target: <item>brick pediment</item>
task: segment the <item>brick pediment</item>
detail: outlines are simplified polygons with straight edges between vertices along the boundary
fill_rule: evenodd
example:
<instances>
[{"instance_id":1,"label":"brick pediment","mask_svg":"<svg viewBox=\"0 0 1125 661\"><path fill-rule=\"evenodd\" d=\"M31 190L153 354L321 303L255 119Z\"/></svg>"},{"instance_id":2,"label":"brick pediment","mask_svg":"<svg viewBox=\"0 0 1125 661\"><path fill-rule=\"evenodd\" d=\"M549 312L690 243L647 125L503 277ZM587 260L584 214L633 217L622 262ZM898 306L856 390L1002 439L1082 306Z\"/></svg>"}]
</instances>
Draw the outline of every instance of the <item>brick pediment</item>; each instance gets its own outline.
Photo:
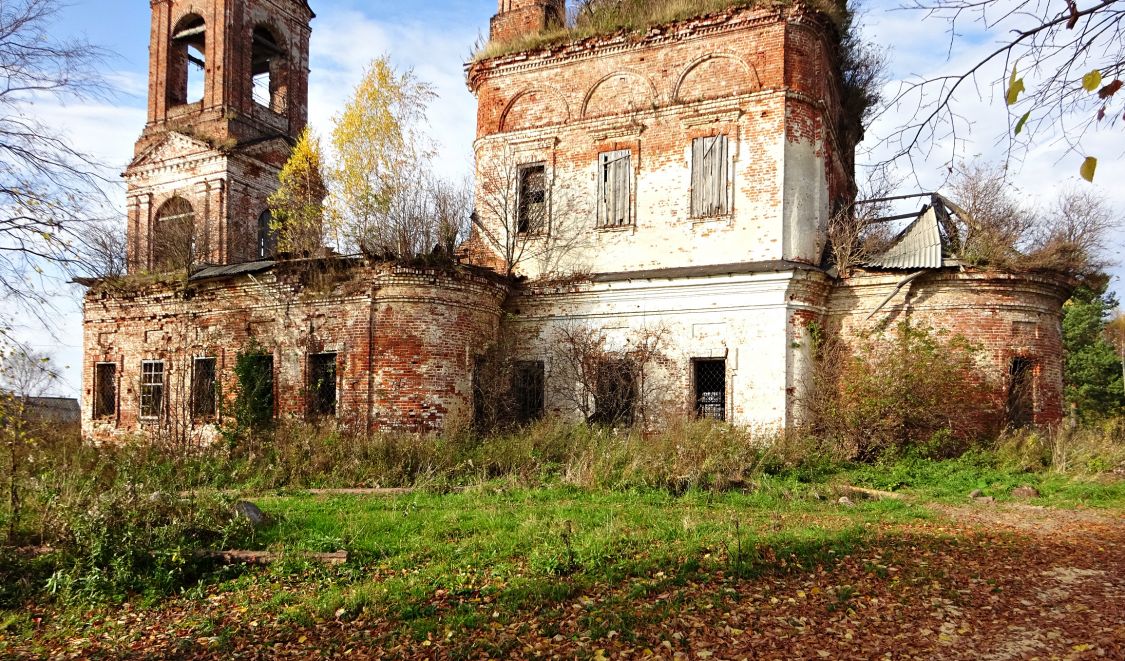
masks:
<instances>
[{"instance_id":1,"label":"brick pediment","mask_svg":"<svg viewBox=\"0 0 1125 661\"><path fill-rule=\"evenodd\" d=\"M136 157L129 165L129 170L150 166L158 166L173 160L214 150L212 146L206 142L182 133L173 131L168 133L157 143Z\"/></svg>"}]
</instances>

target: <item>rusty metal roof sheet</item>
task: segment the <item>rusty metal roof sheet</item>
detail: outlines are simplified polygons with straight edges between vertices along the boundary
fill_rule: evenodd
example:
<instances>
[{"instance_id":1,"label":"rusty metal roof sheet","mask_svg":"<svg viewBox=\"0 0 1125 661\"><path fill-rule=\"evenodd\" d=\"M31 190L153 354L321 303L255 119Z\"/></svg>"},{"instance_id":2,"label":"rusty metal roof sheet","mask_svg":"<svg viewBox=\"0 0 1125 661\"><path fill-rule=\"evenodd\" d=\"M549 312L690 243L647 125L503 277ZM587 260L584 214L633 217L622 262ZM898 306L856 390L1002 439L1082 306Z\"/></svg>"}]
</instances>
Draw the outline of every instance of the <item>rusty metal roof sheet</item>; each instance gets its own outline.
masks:
<instances>
[{"instance_id":1,"label":"rusty metal roof sheet","mask_svg":"<svg viewBox=\"0 0 1125 661\"><path fill-rule=\"evenodd\" d=\"M277 262L269 260L258 261L226 265L211 266L205 267L195 272L190 276L189 280L194 281L252 273L264 271L274 266Z\"/></svg>"},{"instance_id":2,"label":"rusty metal roof sheet","mask_svg":"<svg viewBox=\"0 0 1125 661\"><path fill-rule=\"evenodd\" d=\"M870 260L867 265L877 268L894 269L938 269L943 267L943 243L936 211L933 206L928 206L895 240L889 249L881 255Z\"/></svg>"}]
</instances>

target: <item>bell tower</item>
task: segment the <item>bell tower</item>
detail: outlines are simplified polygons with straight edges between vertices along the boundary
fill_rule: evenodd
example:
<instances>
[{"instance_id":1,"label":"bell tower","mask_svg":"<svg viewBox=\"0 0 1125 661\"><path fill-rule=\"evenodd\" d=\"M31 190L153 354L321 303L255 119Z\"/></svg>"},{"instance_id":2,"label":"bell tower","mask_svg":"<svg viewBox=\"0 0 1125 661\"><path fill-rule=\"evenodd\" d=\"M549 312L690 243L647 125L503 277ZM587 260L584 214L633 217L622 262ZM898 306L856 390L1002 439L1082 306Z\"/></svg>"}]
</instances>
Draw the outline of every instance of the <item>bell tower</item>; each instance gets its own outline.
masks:
<instances>
[{"instance_id":1,"label":"bell tower","mask_svg":"<svg viewBox=\"0 0 1125 661\"><path fill-rule=\"evenodd\" d=\"M272 256L267 199L277 187L277 176L295 141L307 124L310 23L315 16L306 0L150 0L152 13L147 122L126 172L128 213L128 255L130 271L172 271L207 264L232 264Z\"/></svg>"}]
</instances>

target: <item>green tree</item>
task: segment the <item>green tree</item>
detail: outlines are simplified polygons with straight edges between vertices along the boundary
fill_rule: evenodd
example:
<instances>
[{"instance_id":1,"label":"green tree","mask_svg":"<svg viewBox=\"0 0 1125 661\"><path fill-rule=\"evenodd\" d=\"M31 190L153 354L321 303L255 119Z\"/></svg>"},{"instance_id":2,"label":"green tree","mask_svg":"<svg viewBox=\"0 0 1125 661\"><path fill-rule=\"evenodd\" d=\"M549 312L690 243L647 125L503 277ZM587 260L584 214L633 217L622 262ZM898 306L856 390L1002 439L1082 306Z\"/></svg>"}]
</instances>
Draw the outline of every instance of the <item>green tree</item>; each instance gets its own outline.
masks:
<instances>
[{"instance_id":1,"label":"green tree","mask_svg":"<svg viewBox=\"0 0 1125 661\"><path fill-rule=\"evenodd\" d=\"M1108 279L1079 287L1065 306L1062 325L1064 347L1066 352L1065 369L1065 393L1068 402L1075 406L1080 420L1089 421L1125 413L1125 394L1121 364L1115 348L1105 334L1110 312L1118 305L1114 295L1107 291Z\"/></svg>"},{"instance_id":2,"label":"green tree","mask_svg":"<svg viewBox=\"0 0 1125 661\"><path fill-rule=\"evenodd\" d=\"M316 256L324 251L324 202L327 192L322 173L322 152L319 139L307 127L301 135L279 176L280 186L268 201L272 217L270 229L277 233L279 252L290 254Z\"/></svg>"}]
</instances>

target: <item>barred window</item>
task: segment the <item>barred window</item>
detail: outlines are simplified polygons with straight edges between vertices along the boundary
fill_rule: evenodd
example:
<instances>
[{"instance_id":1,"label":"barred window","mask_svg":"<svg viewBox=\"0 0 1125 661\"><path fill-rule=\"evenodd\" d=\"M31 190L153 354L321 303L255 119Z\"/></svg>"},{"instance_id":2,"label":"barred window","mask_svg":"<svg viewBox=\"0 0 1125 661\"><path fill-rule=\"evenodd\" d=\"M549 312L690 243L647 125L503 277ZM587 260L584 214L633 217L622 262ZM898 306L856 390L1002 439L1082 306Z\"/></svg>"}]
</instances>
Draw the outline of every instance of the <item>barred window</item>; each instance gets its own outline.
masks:
<instances>
[{"instance_id":1,"label":"barred window","mask_svg":"<svg viewBox=\"0 0 1125 661\"><path fill-rule=\"evenodd\" d=\"M197 358L193 362L191 409L193 420L205 420L215 418L217 413L217 401L218 389L215 358Z\"/></svg>"},{"instance_id":2,"label":"barred window","mask_svg":"<svg viewBox=\"0 0 1125 661\"><path fill-rule=\"evenodd\" d=\"M728 214L730 210L729 197L730 174L729 169L729 142L726 135L698 138L693 141L692 152L691 217L702 218Z\"/></svg>"},{"instance_id":3,"label":"barred window","mask_svg":"<svg viewBox=\"0 0 1125 661\"><path fill-rule=\"evenodd\" d=\"M515 366L512 388L517 422L524 424L543 418L545 406L545 366L543 361L518 361Z\"/></svg>"},{"instance_id":4,"label":"barred window","mask_svg":"<svg viewBox=\"0 0 1125 661\"><path fill-rule=\"evenodd\" d=\"M112 417L116 415L117 403L117 365L113 363L100 363L95 366L94 381L94 396L93 417L96 419Z\"/></svg>"},{"instance_id":5,"label":"barred window","mask_svg":"<svg viewBox=\"0 0 1125 661\"><path fill-rule=\"evenodd\" d=\"M694 364L695 408L697 417L719 420L726 420L726 365L725 360L696 360Z\"/></svg>"},{"instance_id":6,"label":"barred window","mask_svg":"<svg viewBox=\"0 0 1125 661\"><path fill-rule=\"evenodd\" d=\"M599 154L599 200L598 223L599 227L617 227L630 225L632 221L631 185L632 181L631 154L630 150L619 150Z\"/></svg>"},{"instance_id":7,"label":"barred window","mask_svg":"<svg viewBox=\"0 0 1125 661\"><path fill-rule=\"evenodd\" d=\"M595 402L595 411L591 422L614 426L630 426L634 424L638 397L639 375L635 364L630 359L610 359L602 362L595 371L593 394Z\"/></svg>"},{"instance_id":8,"label":"barred window","mask_svg":"<svg viewBox=\"0 0 1125 661\"><path fill-rule=\"evenodd\" d=\"M337 407L337 353L321 353L309 355L309 373L308 412L311 417L332 417L336 415Z\"/></svg>"},{"instance_id":9,"label":"barred window","mask_svg":"<svg viewBox=\"0 0 1125 661\"><path fill-rule=\"evenodd\" d=\"M165 365L163 361L142 361L142 372L140 398L140 418L145 419L159 419L164 411L165 385Z\"/></svg>"},{"instance_id":10,"label":"barred window","mask_svg":"<svg viewBox=\"0 0 1125 661\"><path fill-rule=\"evenodd\" d=\"M546 196L546 170L544 164L521 165L518 171L518 197L517 232L523 234L537 234L543 232L546 226L546 215L547 211Z\"/></svg>"}]
</instances>

